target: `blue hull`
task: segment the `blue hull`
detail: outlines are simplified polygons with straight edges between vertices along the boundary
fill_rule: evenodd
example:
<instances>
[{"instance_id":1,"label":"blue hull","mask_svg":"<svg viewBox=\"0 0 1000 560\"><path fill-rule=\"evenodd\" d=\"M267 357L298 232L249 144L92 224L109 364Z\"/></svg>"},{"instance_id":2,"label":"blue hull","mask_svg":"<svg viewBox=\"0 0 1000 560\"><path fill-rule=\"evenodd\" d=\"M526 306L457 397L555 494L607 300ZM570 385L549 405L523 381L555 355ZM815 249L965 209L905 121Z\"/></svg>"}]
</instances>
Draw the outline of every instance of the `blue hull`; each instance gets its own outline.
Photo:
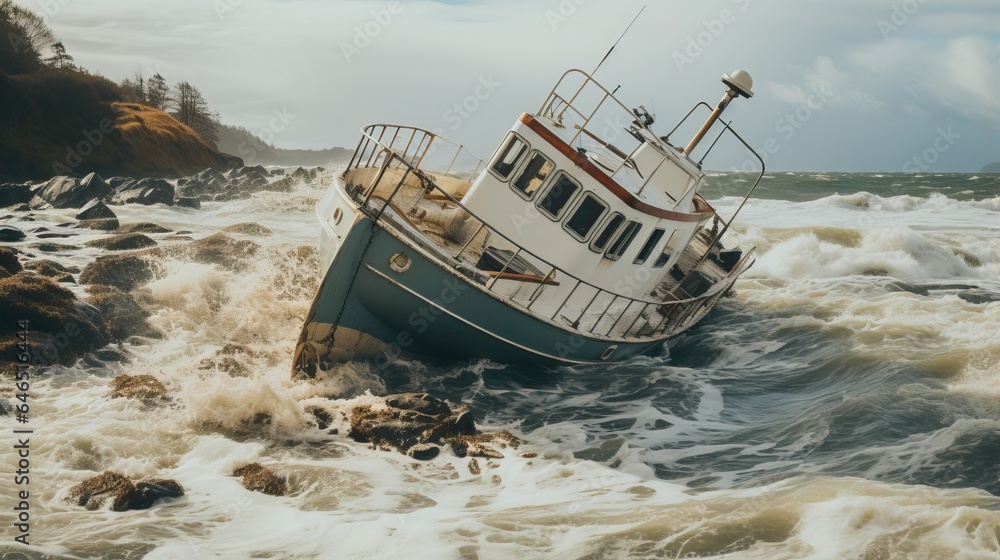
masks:
<instances>
[{"instance_id":1,"label":"blue hull","mask_svg":"<svg viewBox=\"0 0 1000 560\"><path fill-rule=\"evenodd\" d=\"M625 342L583 335L508 304L473 281L434 261L366 218L356 223L344 240L325 276L311 310L297 348L294 368L297 373L312 376L318 369L328 369L336 363L360 358L389 359L398 354L453 359L487 359L501 363L526 364L546 367L619 361L661 350L664 337ZM399 253L406 255L412 262L404 272L393 270L389 260Z\"/></svg>"}]
</instances>

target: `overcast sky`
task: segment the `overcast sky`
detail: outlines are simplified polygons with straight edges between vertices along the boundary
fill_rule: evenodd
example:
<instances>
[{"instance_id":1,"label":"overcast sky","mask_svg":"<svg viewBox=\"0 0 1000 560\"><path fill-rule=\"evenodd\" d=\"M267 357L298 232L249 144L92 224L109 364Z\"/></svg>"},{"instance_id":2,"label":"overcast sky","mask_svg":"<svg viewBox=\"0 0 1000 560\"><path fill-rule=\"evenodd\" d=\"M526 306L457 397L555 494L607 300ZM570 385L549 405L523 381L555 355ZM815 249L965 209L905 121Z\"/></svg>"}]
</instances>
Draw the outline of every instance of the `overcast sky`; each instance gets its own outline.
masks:
<instances>
[{"instance_id":1,"label":"overcast sky","mask_svg":"<svg viewBox=\"0 0 1000 560\"><path fill-rule=\"evenodd\" d=\"M591 71L644 3L646 10L597 75L629 106L643 104L657 113L656 131L664 134L700 99L715 105L723 90L720 75L742 67L754 76L756 97L735 103L726 115L753 145L766 152L769 169L849 171L976 171L1000 158L1000 0L712 0L693 2L642 0L430 0L391 2L380 0L16 0L44 16L79 65L118 81L140 69L195 84L226 123L246 127L288 148L354 147L359 130L365 123L394 122L447 131L448 136L486 158L521 112L534 112L564 70L577 67ZM457 103L476 109L462 116L453 110Z\"/></svg>"}]
</instances>

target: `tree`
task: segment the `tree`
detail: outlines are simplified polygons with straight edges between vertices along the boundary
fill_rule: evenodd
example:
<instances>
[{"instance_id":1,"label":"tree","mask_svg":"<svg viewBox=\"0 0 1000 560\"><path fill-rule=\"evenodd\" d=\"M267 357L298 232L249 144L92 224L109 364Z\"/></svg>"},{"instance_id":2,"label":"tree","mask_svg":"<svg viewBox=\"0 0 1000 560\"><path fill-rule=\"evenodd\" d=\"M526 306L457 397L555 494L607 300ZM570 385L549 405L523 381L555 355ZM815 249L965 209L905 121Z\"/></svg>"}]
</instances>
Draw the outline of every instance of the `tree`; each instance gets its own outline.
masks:
<instances>
[{"instance_id":1,"label":"tree","mask_svg":"<svg viewBox=\"0 0 1000 560\"><path fill-rule=\"evenodd\" d=\"M53 55L45 60L46 64L54 68L71 70L76 68L73 62L73 57L68 54L62 42L56 42L52 47Z\"/></svg>"},{"instance_id":2,"label":"tree","mask_svg":"<svg viewBox=\"0 0 1000 560\"><path fill-rule=\"evenodd\" d=\"M145 92L145 98L144 102L150 106L162 110L166 110L168 105L170 88L165 79L160 73L155 73L148 81Z\"/></svg>"},{"instance_id":3,"label":"tree","mask_svg":"<svg viewBox=\"0 0 1000 560\"><path fill-rule=\"evenodd\" d=\"M10 74L21 74L38 70L49 57L58 41L43 19L32 12L14 4L12 0L0 0L0 69Z\"/></svg>"},{"instance_id":4,"label":"tree","mask_svg":"<svg viewBox=\"0 0 1000 560\"><path fill-rule=\"evenodd\" d=\"M186 81L182 81L174 88L173 93L169 100L170 113L180 122L190 127L213 147L218 141L219 116L209 110L207 104L199 90Z\"/></svg>"}]
</instances>

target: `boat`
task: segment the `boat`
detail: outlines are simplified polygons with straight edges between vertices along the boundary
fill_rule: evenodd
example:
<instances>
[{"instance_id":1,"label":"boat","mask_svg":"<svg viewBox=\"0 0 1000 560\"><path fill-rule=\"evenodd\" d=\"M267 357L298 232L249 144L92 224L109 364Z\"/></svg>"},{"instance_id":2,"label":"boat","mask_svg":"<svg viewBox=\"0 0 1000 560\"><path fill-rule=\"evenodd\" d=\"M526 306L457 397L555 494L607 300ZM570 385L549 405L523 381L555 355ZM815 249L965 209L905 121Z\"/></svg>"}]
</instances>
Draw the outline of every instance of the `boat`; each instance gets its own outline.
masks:
<instances>
[{"instance_id":1,"label":"boat","mask_svg":"<svg viewBox=\"0 0 1000 560\"><path fill-rule=\"evenodd\" d=\"M392 360L401 356L451 360L484 359L503 364L528 364L542 367L617 362L662 351L665 342L699 323L753 263L754 248L725 248L721 242L733 219L723 219L699 192L706 182L703 161L723 135L735 137L760 163L759 172L735 213L740 211L764 175L764 161L721 116L734 98L752 98L752 78L744 70L722 76L727 91L716 107L701 101L664 137L653 132L654 117L642 106L630 109L589 73L575 68L563 74L535 113L523 113L504 135L491 159L483 161L433 131L391 123L366 126L348 165L315 208L321 227L320 260L322 279L295 349L292 375L309 378L349 360ZM686 147L672 145L670 138L698 112L710 113ZM695 151L712 128L720 132L715 141L697 160Z\"/></svg>"}]
</instances>

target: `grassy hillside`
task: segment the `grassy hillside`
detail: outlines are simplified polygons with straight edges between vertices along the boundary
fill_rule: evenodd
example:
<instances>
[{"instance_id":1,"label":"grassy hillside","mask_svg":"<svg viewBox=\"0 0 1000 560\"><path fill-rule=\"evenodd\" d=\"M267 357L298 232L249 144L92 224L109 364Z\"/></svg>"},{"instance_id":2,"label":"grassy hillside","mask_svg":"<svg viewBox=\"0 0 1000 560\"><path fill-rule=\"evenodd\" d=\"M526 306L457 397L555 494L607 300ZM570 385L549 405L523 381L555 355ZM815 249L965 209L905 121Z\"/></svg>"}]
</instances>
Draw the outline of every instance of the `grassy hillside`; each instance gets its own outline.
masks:
<instances>
[{"instance_id":1,"label":"grassy hillside","mask_svg":"<svg viewBox=\"0 0 1000 560\"><path fill-rule=\"evenodd\" d=\"M242 163L236 158L222 154L202 140L195 132L164 112L140 105L121 103L120 88L111 81L82 72L60 69L47 69L36 72L13 75L0 71L0 180L46 179L54 175L83 174L96 171L104 175L157 176L177 176L193 173L206 168L224 169Z\"/></svg>"}]
</instances>

